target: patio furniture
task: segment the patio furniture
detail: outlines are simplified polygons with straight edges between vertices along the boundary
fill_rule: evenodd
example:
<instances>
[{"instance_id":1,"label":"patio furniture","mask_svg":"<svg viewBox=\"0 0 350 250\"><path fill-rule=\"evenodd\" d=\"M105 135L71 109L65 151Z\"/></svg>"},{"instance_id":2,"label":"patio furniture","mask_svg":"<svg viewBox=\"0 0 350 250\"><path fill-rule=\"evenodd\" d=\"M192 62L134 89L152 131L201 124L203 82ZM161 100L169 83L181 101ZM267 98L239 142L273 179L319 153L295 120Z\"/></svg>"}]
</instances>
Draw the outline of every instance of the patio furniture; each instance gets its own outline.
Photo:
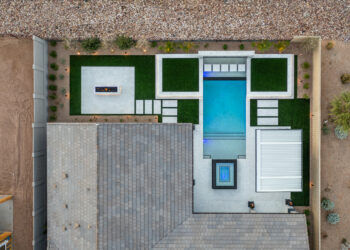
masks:
<instances>
[{"instance_id":1,"label":"patio furniture","mask_svg":"<svg viewBox=\"0 0 350 250\"><path fill-rule=\"evenodd\" d=\"M95 86L94 89L96 95L120 95L122 90L120 86L114 86L98 85L99 86Z\"/></svg>"}]
</instances>

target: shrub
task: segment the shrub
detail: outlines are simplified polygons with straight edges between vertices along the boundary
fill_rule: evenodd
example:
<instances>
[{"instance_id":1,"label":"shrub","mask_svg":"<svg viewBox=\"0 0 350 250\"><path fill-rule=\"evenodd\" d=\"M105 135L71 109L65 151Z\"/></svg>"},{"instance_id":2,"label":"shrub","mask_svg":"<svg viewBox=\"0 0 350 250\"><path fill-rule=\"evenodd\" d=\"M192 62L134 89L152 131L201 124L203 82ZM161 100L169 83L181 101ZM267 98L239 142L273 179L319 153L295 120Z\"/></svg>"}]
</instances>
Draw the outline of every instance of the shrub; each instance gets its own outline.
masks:
<instances>
[{"instance_id":1,"label":"shrub","mask_svg":"<svg viewBox=\"0 0 350 250\"><path fill-rule=\"evenodd\" d=\"M307 62L305 62L302 64L302 68L306 69L310 68L310 64Z\"/></svg>"},{"instance_id":2,"label":"shrub","mask_svg":"<svg viewBox=\"0 0 350 250\"><path fill-rule=\"evenodd\" d=\"M304 76L305 79L309 79L310 77L311 76L307 73L305 73Z\"/></svg>"},{"instance_id":3,"label":"shrub","mask_svg":"<svg viewBox=\"0 0 350 250\"><path fill-rule=\"evenodd\" d=\"M50 79L48 80L55 81L56 79L56 75L54 74L49 74L48 78Z\"/></svg>"},{"instance_id":4,"label":"shrub","mask_svg":"<svg viewBox=\"0 0 350 250\"><path fill-rule=\"evenodd\" d=\"M347 242L347 239L346 238L342 238L342 239L341 243L344 244L348 243Z\"/></svg>"},{"instance_id":5,"label":"shrub","mask_svg":"<svg viewBox=\"0 0 350 250\"><path fill-rule=\"evenodd\" d=\"M130 49L131 48L136 45L136 41L131 38L132 37L127 37L123 35L119 35L121 36L117 36L115 40L115 44L117 45L119 49L124 50Z\"/></svg>"},{"instance_id":6,"label":"shrub","mask_svg":"<svg viewBox=\"0 0 350 250\"><path fill-rule=\"evenodd\" d=\"M52 91L56 91L57 90L57 86L54 84L50 84L48 87L48 89Z\"/></svg>"},{"instance_id":7,"label":"shrub","mask_svg":"<svg viewBox=\"0 0 350 250\"><path fill-rule=\"evenodd\" d=\"M281 53L289 46L290 42L291 41L278 41L278 42L274 44L274 47L279 51L277 52Z\"/></svg>"},{"instance_id":8,"label":"shrub","mask_svg":"<svg viewBox=\"0 0 350 250\"><path fill-rule=\"evenodd\" d=\"M60 104L59 105L61 109L64 107L64 104L62 103Z\"/></svg>"},{"instance_id":9,"label":"shrub","mask_svg":"<svg viewBox=\"0 0 350 250\"><path fill-rule=\"evenodd\" d=\"M330 130L328 126L326 126L328 125L324 123L322 126L321 131L322 129L323 134L328 135L330 132Z\"/></svg>"},{"instance_id":10,"label":"shrub","mask_svg":"<svg viewBox=\"0 0 350 250\"><path fill-rule=\"evenodd\" d=\"M321 204L321 208L327 211L333 210L335 205L333 204L335 203L328 199L323 198L325 199L322 199Z\"/></svg>"},{"instance_id":11,"label":"shrub","mask_svg":"<svg viewBox=\"0 0 350 250\"><path fill-rule=\"evenodd\" d=\"M256 48L260 51L263 52L269 50L272 45L272 43L271 42L267 40L265 40L258 42L254 42L252 43L252 47Z\"/></svg>"},{"instance_id":12,"label":"shrub","mask_svg":"<svg viewBox=\"0 0 350 250\"><path fill-rule=\"evenodd\" d=\"M56 121L56 115L54 114L49 116L49 121Z\"/></svg>"},{"instance_id":13,"label":"shrub","mask_svg":"<svg viewBox=\"0 0 350 250\"><path fill-rule=\"evenodd\" d=\"M306 209L305 208L304 213L307 217L308 216L310 215L310 210Z\"/></svg>"},{"instance_id":14,"label":"shrub","mask_svg":"<svg viewBox=\"0 0 350 250\"><path fill-rule=\"evenodd\" d=\"M60 80L64 79L64 75L63 74L59 74L59 79L62 79Z\"/></svg>"},{"instance_id":15,"label":"shrub","mask_svg":"<svg viewBox=\"0 0 350 250\"><path fill-rule=\"evenodd\" d=\"M326 46L326 49L330 50L334 48L334 43L332 42L328 42Z\"/></svg>"},{"instance_id":16,"label":"shrub","mask_svg":"<svg viewBox=\"0 0 350 250\"><path fill-rule=\"evenodd\" d=\"M61 94L64 95L66 94L66 89L65 88L61 88Z\"/></svg>"},{"instance_id":17,"label":"shrub","mask_svg":"<svg viewBox=\"0 0 350 250\"><path fill-rule=\"evenodd\" d=\"M101 40L97 37L92 37L94 38L89 38L82 41L81 44L82 48L86 51L89 52L93 52L97 50L101 47Z\"/></svg>"},{"instance_id":18,"label":"shrub","mask_svg":"<svg viewBox=\"0 0 350 250\"><path fill-rule=\"evenodd\" d=\"M311 224L311 223L308 219L306 222L307 226L310 226Z\"/></svg>"},{"instance_id":19,"label":"shrub","mask_svg":"<svg viewBox=\"0 0 350 250\"><path fill-rule=\"evenodd\" d=\"M57 96L56 95L54 92L53 94L49 95L49 97L51 100L55 100Z\"/></svg>"},{"instance_id":20,"label":"shrub","mask_svg":"<svg viewBox=\"0 0 350 250\"><path fill-rule=\"evenodd\" d=\"M57 44L58 43L54 40L52 40L49 42L50 46L55 47Z\"/></svg>"},{"instance_id":21,"label":"shrub","mask_svg":"<svg viewBox=\"0 0 350 250\"><path fill-rule=\"evenodd\" d=\"M347 138L348 136L348 131L344 131L341 126L337 126L335 129L335 134L338 139L342 140Z\"/></svg>"},{"instance_id":22,"label":"shrub","mask_svg":"<svg viewBox=\"0 0 350 250\"><path fill-rule=\"evenodd\" d=\"M182 42L184 43L180 44L180 47L183 51L188 53L194 46L195 48L195 44L192 42Z\"/></svg>"},{"instance_id":23,"label":"shrub","mask_svg":"<svg viewBox=\"0 0 350 250\"><path fill-rule=\"evenodd\" d=\"M208 48L209 47L209 43L205 43L204 46L204 48Z\"/></svg>"},{"instance_id":24,"label":"shrub","mask_svg":"<svg viewBox=\"0 0 350 250\"><path fill-rule=\"evenodd\" d=\"M64 65L66 64L66 59L62 58L61 57L60 62L63 66Z\"/></svg>"},{"instance_id":25,"label":"shrub","mask_svg":"<svg viewBox=\"0 0 350 250\"><path fill-rule=\"evenodd\" d=\"M171 41L167 41L164 45L159 46L159 50L160 50L166 53L170 53L175 52L176 48L176 44L175 43Z\"/></svg>"},{"instance_id":26,"label":"shrub","mask_svg":"<svg viewBox=\"0 0 350 250\"><path fill-rule=\"evenodd\" d=\"M153 48L156 48L158 45L159 44L155 41L152 41L150 46Z\"/></svg>"},{"instance_id":27,"label":"shrub","mask_svg":"<svg viewBox=\"0 0 350 250\"><path fill-rule=\"evenodd\" d=\"M149 47L149 43L147 39L143 38L142 38L140 39L136 42L136 43L135 47L139 49L145 50L146 49Z\"/></svg>"},{"instance_id":28,"label":"shrub","mask_svg":"<svg viewBox=\"0 0 350 250\"><path fill-rule=\"evenodd\" d=\"M304 83L303 88L305 89L309 89L309 83Z\"/></svg>"},{"instance_id":29,"label":"shrub","mask_svg":"<svg viewBox=\"0 0 350 250\"><path fill-rule=\"evenodd\" d=\"M328 213L327 220L330 224L335 224L339 223L340 219L339 215L336 213L330 213L329 215Z\"/></svg>"},{"instance_id":30,"label":"shrub","mask_svg":"<svg viewBox=\"0 0 350 250\"><path fill-rule=\"evenodd\" d=\"M49 55L54 58L58 57L57 56L57 52L54 50L50 52Z\"/></svg>"},{"instance_id":31,"label":"shrub","mask_svg":"<svg viewBox=\"0 0 350 250\"><path fill-rule=\"evenodd\" d=\"M240 44L239 48L240 50L244 50L245 47L244 44Z\"/></svg>"},{"instance_id":32,"label":"shrub","mask_svg":"<svg viewBox=\"0 0 350 250\"><path fill-rule=\"evenodd\" d=\"M56 71L60 68L59 67L56 63L51 63L50 66L50 68Z\"/></svg>"},{"instance_id":33,"label":"shrub","mask_svg":"<svg viewBox=\"0 0 350 250\"><path fill-rule=\"evenodd\" d=\"M350 83L350 74L343 74L341 77L341 81L343 84Z\"/></svg>"},{"instance_id":34,"label":"shrub","mask_svg":"<svg viewBox=\"0 0 350 250\"><path fill-rule=\"evenodd\" d=\"M303 99L309 99L311 97L307 96L309 95L305 93L303 96Z\"/></svg>"},{"instance_id":35,"label":"shrub","mask_svg":"<svg viewBox=\"0 0 350 250\"><path fill-rule=\"evenodd\" d=\"M339 127L338 130L340 130L340 129L345 132L349 132L350 130L350 91L346 91L348 92L343 92L342 94L331 101L330 115L335 124Z\"/></svg>"},{"instance_id":36,"label":"shrub","mask_svg":"<svg viewBox=\"0 0 350 250\"><path fill-rule=\"evenodd\" d=\"M56 112L57 111L57 107L53 105L49 107L52 112Z\"/></svg>"},{"instance_id":37,"label":"shrub","mask_svg":"<svg viewBox=\"0 0 350 250\"><path fill-rule=\"evenodd\" d=\"M227 50L228 48L228 46L229 45L225 44L222 46L223 50Z\"/></svg>"}]
</instances>

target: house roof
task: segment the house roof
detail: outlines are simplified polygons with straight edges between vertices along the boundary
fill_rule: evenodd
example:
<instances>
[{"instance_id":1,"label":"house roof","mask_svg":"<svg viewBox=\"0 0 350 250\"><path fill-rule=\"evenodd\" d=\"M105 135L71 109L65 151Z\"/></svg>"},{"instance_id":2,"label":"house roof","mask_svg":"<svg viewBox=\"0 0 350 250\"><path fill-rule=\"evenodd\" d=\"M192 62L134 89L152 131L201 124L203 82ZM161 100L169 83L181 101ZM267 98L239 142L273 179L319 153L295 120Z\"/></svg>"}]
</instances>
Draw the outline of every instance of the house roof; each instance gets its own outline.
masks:
<instances>
[{"instance_id":1,"label":"house roof","mask_svg":"<svg viewBox=\"0 0 350 250\"><path fill-rule=\"evenodd\" d=\"M240 248L244 246L265 246L269 249L279 246L294 247L301 249L308 249L308 243L305 219L305 215L221 214L192 214L192 207L192 142L192 125L188 124L48 124L48 249L95 249L123 249L214 248L218 246L229 249ZM67 209L63 204L69 204Z\"/></svg>"}]
</instances>

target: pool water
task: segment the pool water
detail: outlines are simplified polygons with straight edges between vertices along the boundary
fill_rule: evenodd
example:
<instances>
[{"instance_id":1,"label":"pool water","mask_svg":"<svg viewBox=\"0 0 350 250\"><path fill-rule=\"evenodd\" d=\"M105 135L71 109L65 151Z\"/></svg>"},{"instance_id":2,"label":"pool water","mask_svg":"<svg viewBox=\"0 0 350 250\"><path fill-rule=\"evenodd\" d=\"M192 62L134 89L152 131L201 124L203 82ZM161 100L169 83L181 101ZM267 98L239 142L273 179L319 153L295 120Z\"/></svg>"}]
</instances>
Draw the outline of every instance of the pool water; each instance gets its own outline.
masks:
<instances>
[{"instance_id":1,"label":"pool water","mask_svg":"<svg viewBox=\"0 0 350 250\"><path fill-rule=\"evenodd\" d=\"M204 149L204 155L209 155L213 158L230 159L239 155L245 155L246 114L246 80L204 80L203 117Z\"/></svg>"}]
</instances>

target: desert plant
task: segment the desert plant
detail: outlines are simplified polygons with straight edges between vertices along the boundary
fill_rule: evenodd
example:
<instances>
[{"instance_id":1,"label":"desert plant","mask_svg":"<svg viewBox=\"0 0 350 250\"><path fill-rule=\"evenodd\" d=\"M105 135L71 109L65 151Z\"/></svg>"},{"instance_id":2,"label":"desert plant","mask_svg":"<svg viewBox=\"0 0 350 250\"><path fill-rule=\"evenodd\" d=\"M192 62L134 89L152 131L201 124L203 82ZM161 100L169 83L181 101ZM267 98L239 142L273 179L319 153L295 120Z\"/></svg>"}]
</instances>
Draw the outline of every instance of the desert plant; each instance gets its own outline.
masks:
<instances>
[{"instance_id":1,"label":"desert plant","mask_svg":"<svg viewBox=\"0 0 350 250\"><path fill-rule=\"evenodd\" d=\"M302 64L302 68L306 69L310 68L310 64L307 62L305 62Z\"/></svg>"},{"instance_id":2,"label":"desert plant","mask_svg":"<svg viewBox=\"0 0 350 250\"><path fill-rule=\"evenodd\" d=\"M304 83L303 86L304 89L309 89L309 83Z\"/></svg>"},{"instance_id":3,"label":"desert plant","mask_svg":"<svg viewBox=\"0 0 350 250\"><path fill-rule=\"evenodd\" d=\"M180 48L185 52L188 53L191 49L195 47L195 44L192 42L183 42L184 43L180 44Z\"/></svg>"},{"instance_id":4,"label":"desert plant","mask_svg":"<svg viewBox=\"0 0 350 250\"><path fill-rule=\"evenodd\" d=\"M57 111L57 107L53 105L49 107L52 112L56 112Z\"/></svg>"},{"instance_id":5,"label":"desert plant","mask_svg":"<svg viewBox=\"0 0 350 250\"><path fill-rule=\"evenodd\" d=\"M143 50L147 49L150 45L147 39L143 38L139 39L136 43L136 46L135 47L139 49Z\"/></svg>"},{"instance_id":6,"label":"desert plant","mask_svg":"<svg viewBox=\"0 0 350 250\"><path fill-rule=\"evenodd\" d=\"M50 40L49 42L50 46L55 47L57 45L57 41L55 40Z\"/></svg>"},{"instance_id":7,"label":"desert plant","mask_svg":"<svg viewBox=\"0 0 350 250\"><path fill-rule=\"evenodd\" d=\"M204 46L204 48L208 48L209 47L209 43L205 43Z\"/></svg>"},{"instance_id":8,"label":"desert plant","mask_svg":"<svg viewBox=\"0 0 350 250\"><path fill-rule=\"evenodd\" d=\"M342 74L341 79L341 81L343 84L350 83L350 74Z\"/></svg>"},{"instance_id":9,"label":"desert plant","mask_svg":"<svg viewBox=\"0 0 350 250\"><path fill-rule=\"evenodd\" d=\"M307 52L308 52L314 49L318 46L318 38L314 38L311 37L307 38L303 41L303 49Z\"/></svg>"},{"instance_id":10,"label":"desert plant","mask_svg":"<svg viewBox=\"0 0 350 250\"><path fill-rule=\"evenodd\" d=\"M48 87L48 89L52 91L56 91L57 89L57 85L53 84L50 84Z\"/></svg>"},{"instance_id":11,"label":"desert plant","mask_svg":"<svg viewBox=\"0 0 350 250\"><path fill-rule=\"evenodd\" d=\"M56 71L60 68L59 67L56 63L51 63L50 66L50 68Z\"/></svg>"},{"instance_id":12,"label":"desert plant","mask_svg":"<svg viewBox=\"0 0 350 250\"><path fill-rule=\"evenodd\" d=\"M158 45L157 41L152 41L150 46L152 47L150 48L156 48Z\"/></svg>"},{"instance_id":13,"label":"desert plant","mask_svg":"<svg viewBox=\"0 0 350 250\"><path fill-rule=\"evenodd\" d=\"M102 44L100 39L97 37L91 37L93 38L89 38L82 41L81 44L82 48L87 52L92 53L90 52L94 52L100 48Z\"/></svg>"},{"instance_id":14,"label":"desert plant","mask_svg":"<svg viewBox=\"0 0 350 250\"><path fill-rule=\"evenodd\" d=\"M115 40L115 44L117 45L119 49L124 50L130 49L131 48L136 45L136 41L129 37L123 35L119 35L121 36L117 36Z\"/></svg>"},{"instance_id":15,"label":"desert plant","mask_svg":"<svg viewBox=\"0 0 350 250\"><path fill-rule=\"evenodd\" d=\"M54 114L49 116L49 121L56 121L56 115Z\"/></svg>"},{"instance_id":16,"label":"desert plant","mask_svg":"<svg viewBox=\"0 0 350 250\"><path fill-rule=\"evenodd\" d=\"M333 49L334 47L334 43L332 42L328 42L326 46L326 49L329 50Z\"/></svg>"},{"instance_id":17,"label":"desert plant","mask_svg":"<svg viewBox=\"0 0 350 250\"><path fill-rule=\"evenodd\" d=\"M308 219L306 222L307 226L310 226L311 224L311 223Z\"/></svg>"},{"instance_id":18,"label":"desert plant","mask_svg":"<svg viewBox=\"0 0 350 250\"><path fill-rule=\"evenodd\" d=\"M64 75L63 74L59 74L59 79L62 79L60 80L64 79Z\"/></svg>"},{"instance_id":19,"label":"desert plant","mask_svg":"<svg viewBox=\"0 0 350 250\"><path fill-rule=\"evenodd\" d=\"M65 88L61 88L61 94L64 95L66 94L66 89Z\"/></svg>"},{"instance_id":20,"label":"desert plant","mask_svg":"<svg viewBox=\"0 0 350 250\"><path fill-rule=\"evenodd\" d=\"M311 97L307 96L309 95L305 93L303 96L303 99L309 99Z\"/></svg>"},{"instance_id":21,"label":"desert plant","mask_svg":"<svg viewBox=\"0 0 350 250\"><path fill-rule=\"evenodd\" d=\"M278 41L278 42L274 44L274 47L279 51L277 52L281 53L289 46L290 42L291 41L287 41L283 40L285 41Z\"/></svg>"},{"instance_id":22,"label":"desert plant","mask_svg":"<svg viewBox=\"0 0 350 250\"><path fill-rule=\"evenodd\" d=\"M240 44L239 48L240 50L244 50L245 47L244 44Z\"/></svg>"},{"instance_id":23,"label":"desert plant","mask_svg":"<svg viewBox=\"0 0 350 250\"><path fill-rule=\"evenodd\" d=\"M310 77L311 76L307 73L305 73L303 77L305 78L303 79L309 79Z\"/></svg>"},{"instance_id":24,"label":"desert plant","mask_svg":"<svg viewBox=\"0 0 350 250\"><path fill-rule=\"evenodd\" d=\"M57 52L54 50L50 52L49 55L54 58L58 57L57 56Z\"/></svg>"},{"instance_id":25,"label":"desert plant","mask_svg":"<svg viewBox=\"0 0 350 250\"><path fill-rule=\"evenodd\" d=\"M310 210L306 209L305 208L304 213L307 217L308 216L310 215Z\"/></svg>"},{"instance_id":26,"label":"desert plant","mask_svg":"<svg viewBox=\"0 0 350 250\"><path fill-rule=\"evenodd\" d=\"M64 65L66 64L66 59L62 58L61 57L60 62L63 66Z\"/></svg>"},{"instance_id":27,"label":"desert plant","mask_svg":"<svg viewBox=\"0 0 350 250\"><path fill-rule=\"evenodd\" d=\"M49 95L49 97L51 100L55 100L56 98L57 97L55 93L51 93L53 94Z\"/></svg>"},{"instance_id":28,"label":"desert plant","mask_svg":"<svg viewBox=\"0 0 350 250\"><path fill-rule=\"evenodd\" d=\"M323 123L321 130L322 130L323 134L328 135L330 132L330 130L326 123Z\"/></svg>"},{"instance_id":29,"label":"desert plant","mask_svg":"<svg viewBox=\"0 0 350 250\"><path fill-rule=\"evenodd\" d=\"M325 198L323 200L322 198L321 204L321 208L327 211L333 210L335 205L333 204L335 203L330 200Z\"/></svg>"},{"instance_id":30,"label":"desert plant","mask_svg":"<svg viewBox=\"0 0 350 250\"><path fill-rule=\"evenodd\" d=\"M340 129L345 132L349 132L350 130L350 91L346 91L348 92L343 92L342 94L331 101L330 116L331 117L333 121L339 128L338 130L341 130Z\"/></svg>"},{"instance_id":31,"label":"desert plant","mask_svg":"<svg viewBox=\"0 0 350 250\"><path fill-rule=\"evenodd\" d=\"M341 126L337 126L335 129L335 134L338 139L343 140L347 138L348 136L348 131L344 131Z\"/></svg>"},{"instance_id":32,"label":"desert plant","mask_svg":"<svg viewBox=\"0 0 350 250\"><path fill-rule=\"evenodd\" d=\"M171 41L167 41L164 45L159 46L159 48L158 49L166 53L170 53L175 52L176 48L176 44L175 43Z\"/></svg>"},{"instance_id":33,"label":"desert plant","mask_svg":"<svg viewBox=\"0 0 350 250\"><path fill-rule=\"evenodd\" d=\"M61 103L59 105L61 109L65 106L63 105L65 104Z\"/></svg>"},{"instance_id":34,"label":"desert plant","mask_svg":"<svg viewBox=\"0 0 350 250\"><path fill-rule=\"evenodd\" d=\"M327 220L330 224L335 224L339 223L340 219L339 215L336 213L330 213L329 215L328 213Z\"/></svg>"},{"instance_id":35,"label":"desert plant","mask_svg":"<svg viewBox=\"0 0 350 250\"><path fill-rule=\"evenodd\" d=\"M342 238L341 244L342 243L343 244L347 244L347 239L346 238Z\"/></svg>"},{"instance_id":36,"label":"desert plant","mask_svg":"<svg viewBox=\"0 0 350 250\"><path fill-rule=\"evenodd\" d=\"M54 81L56 80L56 75L54 74L49 74L48 76L49 80Z\"/></svg>"},{"instance_id":37,"label":"desert plant","mask_svg":"<svg viewBox=\"0 0 350 250\"><path fill-rule=\"evenodd\" d=\"M121 124L123 122L125 121L122 119L120 119Z\"/></svg>"},{"instance_id":38,"label":"desert plant","mask_svg":"<svg viewBox=\"0 0 350 250\"><path fill-rule=\"evenodd\" d=\"M252 43L252 47L256 48L260 51L263 52L269 50L272 45L272 43L271 42L267 40L265 40L258 42L254 42Z\"/></svg>"},{"instance_id":39,"label":"desert plant","mask_svg":"<svg viewBox=\"0 0 350 250\"><path fill-rule=\"evenodd\" d=\"M227 50L228 48L228 46L229 45L225 44L222 46L223 50Z\"/></svg>"}]
</instances>

